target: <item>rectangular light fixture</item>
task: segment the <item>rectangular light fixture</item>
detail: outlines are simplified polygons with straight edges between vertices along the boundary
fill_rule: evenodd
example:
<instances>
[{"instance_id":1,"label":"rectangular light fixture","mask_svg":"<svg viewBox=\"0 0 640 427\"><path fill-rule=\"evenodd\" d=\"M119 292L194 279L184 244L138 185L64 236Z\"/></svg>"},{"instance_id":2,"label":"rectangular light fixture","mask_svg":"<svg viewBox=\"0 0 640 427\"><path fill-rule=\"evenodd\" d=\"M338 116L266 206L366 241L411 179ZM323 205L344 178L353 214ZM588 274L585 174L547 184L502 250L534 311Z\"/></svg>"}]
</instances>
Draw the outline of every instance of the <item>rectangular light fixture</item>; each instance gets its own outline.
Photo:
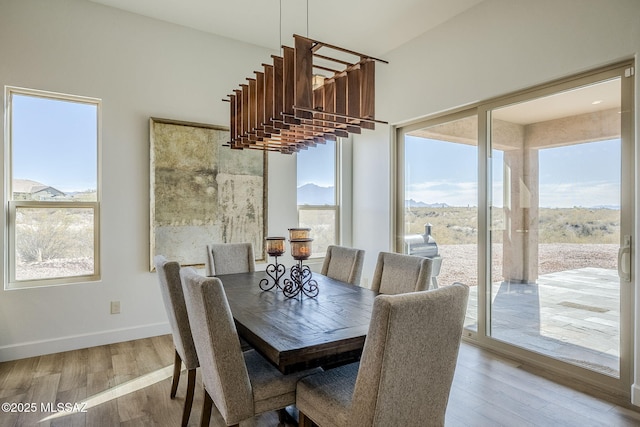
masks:
<instances>
[{"instance_id":1,"label":"rectangular light fixture","mask_svg":"<svg viewBox=\"0 0 640 427\"><path fill-rule=\"evenodd\" d=\"M257 72L224 100L230 102L230 139L228 146L234 149L259 149L289 154L334 140L338 137L346 137L351 133L360 134L362 129L374 129L376 123L387 124L375 119L375 62L388 62L298 35L294 35L294 47L283 46L282 56L272 56L272 64L262 64L263 70Z\"/></svg>"}]
</instances>

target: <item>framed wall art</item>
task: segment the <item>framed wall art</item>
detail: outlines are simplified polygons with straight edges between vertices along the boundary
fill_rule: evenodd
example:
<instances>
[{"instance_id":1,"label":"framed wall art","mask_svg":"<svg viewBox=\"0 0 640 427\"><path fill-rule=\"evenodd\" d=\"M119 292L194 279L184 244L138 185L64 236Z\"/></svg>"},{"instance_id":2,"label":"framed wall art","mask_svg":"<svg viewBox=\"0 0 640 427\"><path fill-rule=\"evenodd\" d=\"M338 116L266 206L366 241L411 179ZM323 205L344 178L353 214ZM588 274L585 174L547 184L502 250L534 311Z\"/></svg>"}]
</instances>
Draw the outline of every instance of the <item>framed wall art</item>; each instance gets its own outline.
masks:
<instances>
[{"instance_id":1,"label":"framed wall art","mask_svg":"<svg viewBox=\"0 0 640 427\"><path fill-rule=\"evenodd\" d=\"M160 254L185 266L202 267L206 258L206 245L212 243L252 242L258 262L265 259L264 239L266 226L266 152L258 150L234 150L222 145L229 141L229 131L226 127L156 118L150 118L150 270L154 271L153 256Z\"/></svg>"}]
</instances>

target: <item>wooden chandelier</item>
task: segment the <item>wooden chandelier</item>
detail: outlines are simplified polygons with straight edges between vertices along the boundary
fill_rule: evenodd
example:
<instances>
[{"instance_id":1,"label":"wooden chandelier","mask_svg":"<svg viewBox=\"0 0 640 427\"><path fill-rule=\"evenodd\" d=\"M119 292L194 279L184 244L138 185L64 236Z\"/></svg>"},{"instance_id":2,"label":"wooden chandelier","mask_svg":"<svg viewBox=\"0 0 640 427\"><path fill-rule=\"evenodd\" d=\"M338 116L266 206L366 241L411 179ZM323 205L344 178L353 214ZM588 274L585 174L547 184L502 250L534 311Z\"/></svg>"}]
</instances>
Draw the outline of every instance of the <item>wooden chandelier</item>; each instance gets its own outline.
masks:
<instances>
[{"instance_id":1,"label":"wooden chandelier","mask_svg":"<svg viewBox=\"0 0 640 427\"><path fill-rule=\"evenodd\" d=\"M283 46L283 56L272 56L274 64L263 64L263 71L255 71L255 77L249 78L224 101L230 102L230 141L228 145L233 149L256 149L281 152L288 154L334 140L338 137L347 137L350 133L359 134L362 129L374 129L375 123L386 123L375 119L375 61L386 62L378 59L294 34L295 48ZM356 60L344 60L343 56L352 57ZM334 54L324 54L328 50Z\"/></svg>"}]
</instances>

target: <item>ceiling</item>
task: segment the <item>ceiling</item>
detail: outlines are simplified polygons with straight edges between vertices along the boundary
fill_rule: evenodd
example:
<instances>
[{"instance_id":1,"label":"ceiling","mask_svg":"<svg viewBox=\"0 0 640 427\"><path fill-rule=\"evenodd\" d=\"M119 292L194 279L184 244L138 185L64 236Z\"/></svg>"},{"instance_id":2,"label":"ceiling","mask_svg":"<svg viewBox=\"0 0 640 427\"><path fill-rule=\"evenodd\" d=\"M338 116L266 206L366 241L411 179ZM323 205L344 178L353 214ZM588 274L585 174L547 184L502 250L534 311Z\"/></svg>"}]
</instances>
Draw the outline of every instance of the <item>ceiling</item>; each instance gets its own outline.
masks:
<instances>
[{"instance_id":1,"label":"ceiling","mask_svg":"<svg viewBox=\"0 0 640 427\"><path fill-rule=\"evenodd\" d=\"M484 0L230 0L88 0L93 2L263 47L278 51L281 44L293 46L293 34L306 35L310 38L364 54L384 59L384 54L478 4ZM603 85L597 85L499 109L494 112L494 117L513 122L524 124L609 108L620 102L614 95L620 92L610 88L615 82ZM596 105L591 102L599 100L604 101Z\"/></svg>"},{"instance_id":2,"label":"ceiling","mask_svg":"<svg viewBox=\"0 0 640 427\"><path fill-rule=\"evenodd\" d=\"M279 50L280 44L293 45L292 34L298 34L372 56L380 56L472 7L483 0L283 0L89 0L94 2L146 16L272 49Z\"/></svg>"},{"instance_id":3,"label":"ceiling","mask_svg":"<svg viewBox=\"0 0 640 427\"><path fill-rule=\"evenodd\" d=\"M621 80L617 78L603 82L586 86L523 102L496 109L492 113L493 118L524 125L599 111L621 107Z\"/></svg>"}]
</instances>

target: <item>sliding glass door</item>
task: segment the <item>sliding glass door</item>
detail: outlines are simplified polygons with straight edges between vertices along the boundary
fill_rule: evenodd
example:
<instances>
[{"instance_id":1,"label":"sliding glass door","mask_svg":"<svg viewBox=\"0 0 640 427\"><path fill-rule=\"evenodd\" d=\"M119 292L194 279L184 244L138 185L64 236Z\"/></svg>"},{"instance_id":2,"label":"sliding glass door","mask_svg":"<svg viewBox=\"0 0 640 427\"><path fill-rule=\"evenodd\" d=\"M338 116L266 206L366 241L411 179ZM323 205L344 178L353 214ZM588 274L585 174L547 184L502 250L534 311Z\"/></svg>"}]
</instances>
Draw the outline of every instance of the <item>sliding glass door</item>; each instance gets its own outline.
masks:
<instances>
[{"instance_id":1,"label":"sliding glass door","mask_svg":"<svg viewBox=\"0 0 640 427\"><path fill-rule=\"evenodd\" d=\"M428 257L433 260L433 274L431 288L450 285L457 281L469 285L475 294L478 282L478 139L477 116L474 110L446 117L446 120L434 120L404 129L400 136L402 163L402 192L404 196L399 207L403 220L399 225L397 247L404 253ZM464 327L472 331L477 329L477 300L473 296L470 300Z\"/></svg>"},{"instance_id":2,"label":"sliding glass door","mask_svg":"<svg viewBox=\"0 0 640 427\"><path fill-rule=\"evenodd\" d=\"M401 252L437 258L436 285L445 286L457 280L472 286L464 333L480 344L628 394L631 380L633 305L631 250L634 233L634 164L632 83L628 63L480 104L476 108L427 120L397 129L398 163L396 249Z\"/></svg>"},{"instance_id":3,"label":"sliding glass door","mask_svg":"<svg viewBox=\"0 0 640 427\"><path fill-rule=\"evenodd\" d=\"M540 96L528 95L526 100L490 109L490 141L492 153L491 186L491 278L489 284L491 291L490 336L513 345L617 378L620 378L621 332L621 293L628 284L618 276L618 251L626 246L622 209L623 185L632 184L622 181L621 98L621 76L606 78L564 89ZM620 268L628 271L629 256L623 254L622 259L628 265Z\"/></svg>"}]
</instances>

